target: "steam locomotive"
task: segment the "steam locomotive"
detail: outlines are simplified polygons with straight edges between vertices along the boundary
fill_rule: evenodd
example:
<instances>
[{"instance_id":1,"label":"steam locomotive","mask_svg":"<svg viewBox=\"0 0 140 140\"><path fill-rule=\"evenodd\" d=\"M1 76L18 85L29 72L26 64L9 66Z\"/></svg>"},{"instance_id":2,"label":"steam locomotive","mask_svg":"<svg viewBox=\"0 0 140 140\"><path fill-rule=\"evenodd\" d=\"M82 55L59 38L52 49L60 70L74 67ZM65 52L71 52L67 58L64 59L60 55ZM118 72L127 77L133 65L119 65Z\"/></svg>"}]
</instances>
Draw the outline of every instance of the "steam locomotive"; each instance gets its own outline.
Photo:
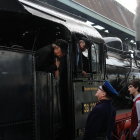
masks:
<instances>
[{"instance_id":1,"label":"steam locomotive","mask_svg":"<svg viewBox=\"0 0 140 140\"><path fill-rule=\"evenodd\" d=\"M7 0L0 1L0 16L1 20L0 25L0 77L1 84L0 89L0 140L58 140L62 139L73 140L81 140L83 136L85 124L88 114L97 102L97 100L94 95L99 86L103 83L105 79L109 80L120 94L120 95L113 100L114 105L117 109L116 125L116 129L114 132L114 139L120 139L120 137L129 137L129 131L130 115L132 100L127 90L127 84L130 79L140 78L139 69L140 65L139 52L138 50L131 51L133 50L124 51L121 39L112 37L104 38L99 34L99 32L86 22L86 20L70 14L47 4L42 3L36 0L30 0L11 1L11 4L7 4ZM68 71L66 74L67 82L62 84L68 88L60 93L60 81L55 78L53 74L44 70L37 68L38 63L40 64L49 63L50 59L43 57L43 63L36 59L39 50L55 41L57 39L65 39L68 43L67 66ZM75 52L78 40L84 36L91 43L86 56L89 63L89 70L86 76L83 76L77 69L75 57ZM46 53L42 51L42 58ZM124 133L119 133L124 131Z\"/></svg>"}]
</instances>

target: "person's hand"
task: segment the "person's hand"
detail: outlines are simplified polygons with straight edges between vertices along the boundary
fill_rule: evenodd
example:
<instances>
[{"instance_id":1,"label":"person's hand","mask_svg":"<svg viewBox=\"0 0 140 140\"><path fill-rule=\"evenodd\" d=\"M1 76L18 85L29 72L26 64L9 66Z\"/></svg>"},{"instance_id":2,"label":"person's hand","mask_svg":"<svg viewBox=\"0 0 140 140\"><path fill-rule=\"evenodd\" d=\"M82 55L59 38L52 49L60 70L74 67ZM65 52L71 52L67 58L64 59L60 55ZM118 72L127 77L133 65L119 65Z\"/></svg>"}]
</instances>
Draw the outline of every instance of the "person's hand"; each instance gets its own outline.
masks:
<instances>
[{"instance_id":1,"label":"person's hand","mask_svg":"<svg viewBox=\"0 0 140 140\"><path fill-rule=\"evenodd\" d=\"M55 79L57 79L58 81L59 77L59 71L60 61L56 58L55 64L57 68L57 69L54 73Z\"/></svg>"},{"instance_id":2,"label":"person's hand","mask_svg":"<svg viewBox=\"0 0 140 140\"><path fill-rule=\"evenodd\" d=\"M59 80L59 70L56 70L54 73L55 79Z\"/></svg>"},{"instance_id":3,"label":"person's hand","mask_svg":"<svg viewBox=\"0 0 140 140\"><path fill-rule=\"evenodd\" d=\"M57 69L58 69L60 65L60 62L57 58L55 63L57 67Z\"/></svg>"}]
</instances>

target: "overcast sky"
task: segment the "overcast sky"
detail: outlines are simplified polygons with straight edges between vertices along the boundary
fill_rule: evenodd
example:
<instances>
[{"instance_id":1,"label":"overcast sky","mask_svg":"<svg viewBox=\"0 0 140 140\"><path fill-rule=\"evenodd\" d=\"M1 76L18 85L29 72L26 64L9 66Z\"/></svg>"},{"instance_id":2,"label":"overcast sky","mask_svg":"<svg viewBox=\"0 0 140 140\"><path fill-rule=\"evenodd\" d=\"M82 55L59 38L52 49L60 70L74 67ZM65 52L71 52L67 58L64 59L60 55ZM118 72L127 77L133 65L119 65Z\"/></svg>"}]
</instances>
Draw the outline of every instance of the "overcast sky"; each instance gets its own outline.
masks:
<instances>
[{"instance_id":1,"label":"overcast sky","mask_svg":"<svg viewBox=\"0 0 140 140\"><path fill-rule=\"evenodd\" d=\"M122 5L128 9L132 12L135 13L136 5L136 0L115 0L117 1L122 4Z\"/></svg>"}]
</instances>

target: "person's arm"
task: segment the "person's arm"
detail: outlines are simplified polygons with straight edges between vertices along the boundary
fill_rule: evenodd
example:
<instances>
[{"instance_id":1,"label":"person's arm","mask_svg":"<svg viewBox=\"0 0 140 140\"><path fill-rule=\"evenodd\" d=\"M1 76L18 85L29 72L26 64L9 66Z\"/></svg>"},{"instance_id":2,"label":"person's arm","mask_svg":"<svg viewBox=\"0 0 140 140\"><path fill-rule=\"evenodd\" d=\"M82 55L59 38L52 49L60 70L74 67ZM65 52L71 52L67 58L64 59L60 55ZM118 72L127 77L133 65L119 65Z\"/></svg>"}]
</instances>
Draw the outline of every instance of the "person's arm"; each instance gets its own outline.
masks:
<instances>
[{"instance_id":1,"label":"person's arm","mask_svg":"<svg viewBox=\"0 0 140 140\"><path fill-rule=\"evenodd\" d=\"M136 108L138 121L138 125L134 132L133 131L133 135L135 138L138 134L138 131L140 133L140 100L139 100L137 101L136 102ZM139 134L139 135L140 135L140 134Z\"/></svg>"},{"instance_id":2,"label":"person's arm","mask_svg":"<svg viewBox=\"0 0 140 140\"><path fill-rule=\"evenodd\" d=\"M56 57L55 64L57 69L55 70L54 74L56 79L59 79L59 72L60 62Z\"/></svg>"}]
</instances>

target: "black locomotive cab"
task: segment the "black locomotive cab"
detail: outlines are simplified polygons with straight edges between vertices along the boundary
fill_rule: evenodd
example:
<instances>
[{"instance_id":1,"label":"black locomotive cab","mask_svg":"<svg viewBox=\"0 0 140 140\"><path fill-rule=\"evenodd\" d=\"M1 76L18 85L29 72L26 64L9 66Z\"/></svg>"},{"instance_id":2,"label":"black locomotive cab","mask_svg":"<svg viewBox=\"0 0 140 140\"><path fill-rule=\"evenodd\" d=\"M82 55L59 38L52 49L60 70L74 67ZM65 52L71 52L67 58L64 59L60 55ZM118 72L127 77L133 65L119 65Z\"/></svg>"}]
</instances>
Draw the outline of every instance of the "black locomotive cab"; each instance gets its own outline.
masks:
<instances>
[{"instance_id":1,"label":"black locomotive cab","mask_svg":"<svg viewBox=\"0 0 140 140\"><path fill-rule=\"evenodd\" d=\"M98 88L106 78L107 79L112 82L117 90L131 77L138 76L139 55L138 50L134 60L129 52L124 52L122 44L118 38L117 41L118 45L113 48L115 42L102 38L98 31L88 24L86 20L70 14L47 4L40 2L37 0L25 0L13 1L9 8L7 4L7 0L2 0L4 4L0 10L0 16L1 20L0 25L0 77L1 84L0 89L0 109L0 139L5 140L63 140L81 140L83 136L85 124L88 114L95 105L97 101L96 97L94 96ZM54 52L52 47L59 39L67 42L67 52L62 62L63 66L52 71L51 66L55 64L58 58L54 57ZM121 89L121 94L126 100L124 89ZM60 73L58 79L55 74L56 70Z\"/></svg>"},{"instance_id":2,"label":"black locomotive cab","mask_svg":"<svg viewBox=\"0 0 140 140\"><path fill-rule=\"evenodd\" d=\"M21 3L17 1L13 1L10 10L7 5L7 1L3 2L4 6L7 11L1 9L0 13L1 20L0 25L0 78L1 84L0 88L1 94L0 93L1 98L0 135L0 139L7 140L46 140L44 139L52 140L69 139L69 140L82 138L84 131L85 122L88 114L96 102L94 95L98 87L104 81L104 64L105 66L103 51L103 39L99 33L91 26L87 24L85 19L78 19L78 17L61 12L57 9L46 4L42 4L36 1L32 2L31 1L21 0ZM55 78L54 72L50 71L49 67L53 60L52 56L49 52L49 48L58 38L67 41L67 51L65 67L68 71L63 72L59 79ZM85 50L80 54L84 57L80 61L82 68L77 65L77 62L79 55L78 49L80 40L84 40L87 46ZM81 72L86 71L85 75ZM17 6L19 9L15 10Z\"/></svg>"}]
</instances>

